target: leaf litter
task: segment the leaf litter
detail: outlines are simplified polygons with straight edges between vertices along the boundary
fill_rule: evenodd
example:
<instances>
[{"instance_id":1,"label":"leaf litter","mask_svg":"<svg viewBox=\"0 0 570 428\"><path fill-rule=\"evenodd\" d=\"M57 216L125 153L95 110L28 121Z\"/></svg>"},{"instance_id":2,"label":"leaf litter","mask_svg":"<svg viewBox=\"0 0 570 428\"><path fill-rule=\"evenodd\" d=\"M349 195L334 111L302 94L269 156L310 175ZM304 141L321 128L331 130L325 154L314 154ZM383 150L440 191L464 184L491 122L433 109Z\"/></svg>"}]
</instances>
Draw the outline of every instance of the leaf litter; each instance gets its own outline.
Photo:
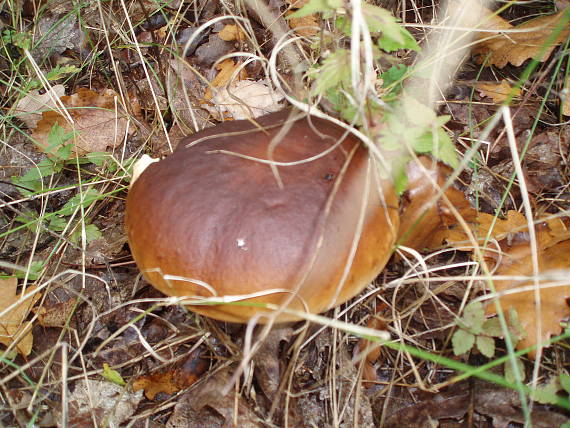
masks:
<instances>
[{"instance_id":1,"label":"leaf litter","mask_svg":"<svg viewBox=\"0 0 570 428\"><path fill-rule=\"evenodd\" d=\"M44 330L47 336L55 338L70 317L73 328L92 334L87 344L74 343L84 354L87 362L94 365L99 372L105 363L115 367L119 377L144 384L146 399L114 384L97 380L100 384L86 384L74 379L72 413L79 423L93 418L93 412L85 410L80 392L85 388L101 392L102 396L124 397L113 401L115 406L124 398L129 403L127 411L113 422L125 421L136 413L139 405L153 398L157 404L167 396L190 387L188 392L169 398L174 412L160 415L160 410L147 420L153 423L159 419L168 426L201 426L205 423L228 425L236 419L244 426L262 426L260 416L272 405L271 401L280 402L276 372L295 354L288 339L268 344L266 351L253 362L257 371L253 384L237 392L233 389L226 395L220 394L234 374L235 365L224 368L220 361L237 358L218 344L207 342L217 360L209 370L188 377L192 381L185 382L176 365L157 368L153 353L145 354L150 346L160 358L179 356L187 347L172 343L182 334L181 342L192 345L195 341L193 319L184 311L158 310L156 318L147 317L134 321L134 314L149 307L144 304L129 306L112 315L99 315L111 306L138 298L157 298L153 293L141 288L134 271L129 265L128 252L119 238L116 248L99 247L88 272L106 281L104 286L91 284L85 288L87 296L96 302L92 305L82 305L72 313L70 299L40 307L37 313L39 323L34 329L35 335ZM405 421L408 415L437 420L441 423L451 420L455 422L464 419L466 405L473 405L476 422L483 423L485 417L491 418L496 425L525 421L517 402L506 400L510 395L503 389L496 388L492 394L476 385L468 396L494 396L494 402L485 402L483 397L470 402L462 398L453 405L442 396L448 391L431 394L430 398L414 397L418 408L408 407L409 413L395 413L378 406L381 398L391 397L398 384L405 384L404 395L426 386L421 381L435 375L445 378L445 374L436 367L396 356L392 351L375 348L365 361L365 378L377 395L355 398L358 358L348 358L358 346L366 352L366 341L356 345L354 338L344 337L337 342L330 337L331 330L326 330L297 353L300 359L294 362L291 394L290 418L301 426L310 423L320 426L330 422L330 402L340 402L347 421L360 414L359 420L368 425L384 420L387 424ZM484 254L488 263L496 262L494 274L529 276L530 254L526 219L516 211L508 211L501 217L475 210L459 189L448 186L444 198L433 202L452 173L447 167L425 162L423 166L410 173L410 187L405 202L408 207L425 208L426 214L406 220L401 237L403 243L422 251L439 250L449 245L463 255L474 243L463 227L468 226L479 245L483 245L487 236L498 242L499 247L488 247ZM181 102L172 109L177 127L187 133L212 121L206 106L215 118L237 119L245 114L267 112L281 107L270 87L255 67L245 66L240 73L234 73L242 64L234 60L226 60L215 70L204 69L240 44L249 42L238 27L226 21L200 40L195 53L169 69L172 79L170 85L152 84L152 89L168 88L159 95L170 101L161 105L162 112L168 119L170 105ZM35 133L38 141L43 141L44 150L50 151L45 142L55 123L64 129L64 133L73 133L72 150L79 156L92 152L105 152L108 148L126 150L127 155L133 151L133 128L126 124L127 113L114 93L104 89L107 85L95 84L96 90L78 89L69 97L62 97L68 113L78 124L74 127L57 111L42 112L43 108L54 109L41 94L33 93L38 102L37 106L15 107L16 112L30 129L39 128ZM403 332L419 345L434 349L450 337L454 314L458 313L464 291L448 288L437 291L431 284L424 287L429 300L417 304L423 284L401 292L386 290L385 298L402 310L401 321L389 313L382 313L382 321L370 321L370 325L380 328L403 328L398 323L404 320ZM542 211L537 223L541 270L554 270L552 274L542 272L540 295L550 316L543 320L543 339L560 331L562 319L568 315L562 303L566 284L548 284L559 269L568 267L568 261L561 254L568 251L564 226L545 219L549 214ZM553 14L540 20L529 21L526 26L513 26L504 19L494 27L505 31L492 38L497 42L493 47L482 40L477 50L480 57L490 55L488 64L501 68L509 63L515 65L537 55L532 43L542 43L549 38L560 14ZM541 128L533 138L534 145L543 147L532 153L532 143L525 165L532 192L557 192L566 176L566 165L561 159L568 150L562 145L559 151L551 150L560 140L555 133L547 134ZM495 281L496 292L515 291L500 297L502 306L518 308L517 312L529 310L534 301L528 290L522 292L518 289L531 284L527 281ZM481 95L497 103L503 102L511 87L502 81L478 86ZM454 117L464 130L475 129L494 113L488 107L474 106L481 115L474 125L468 114ZM155 54L151 47L154 31L163 43L169 43L168 32L163 24L158 30L149 29L147 34L138 41L146 40L143 54L149 58ZM140 58L133 56L121 56L124 65L132 67L129 79L147 82L140 73ZM320 15L309 15L302 21L287 20L289 27L301 35L312 37L315 33L300 33L297 28L306 24L320 26ZM132 19L146 20L154 5L146 1L143 6L131 5ZM348 313L351 322L362 323L362 315L375 313L369 301L359 308ZM497 156L491 162L505 162L505 176L512 170L499 144L495 144L490 153ZM546 414L543 408L537 407L538 422L559 423L558 413ZM472 333L480 352L485 354L488 347L480 337L486 336L485 329ZM229 336L233 346L240 345L239 335L228 326L219 328ZM108 422L106 418L111 412L101 405L94 412L97 421ZM151 121L154 107L149 103L139 119ZM390 267L381 281L393 280L399 268ZM533 40L528 35L531 25L545 27ZM164 8L164 16L169 19L176 15L173 3ZM205 115L198 121L186 112L194 108L199 109ZM532 331L534 320L523 315L520 321ZM97 213L99 217L113 214L103 204ZM62 39L68 49L79 53L79 46ZM249 108L240 107L232 95L249 102ZM408 239L404 231L415 229L423 232ZM132 292L120 296L116 291L122 287L132 287ZM212 17L212 4L204 6L204 16ZM547 50L544 61L559 42L558 37ZM465 221L459 225L454 213L455 208ZM328 387L329 382L337 385L338 396L331 398L336 392ZM255 36L261 34L259 23L253 22ZM529 128L520 120L518 132L524 132ZM73 257L73 263L84 263L77 253ZM182 98L184 84L191 96ZM527 34L523 39L509 28ZM489 164L489 170L496 174L496 164ZM270 50L272 45L269 41L260 48ZM472 322L465 330L478 330ZM240 92L242 87L250 86L250 92ZM303 7L307 2L296 2L295 7ZM430 180L421 172L427 167ZM529 344L540 339L531 335ZM42 119L30 115L34 113L42 113ZM500 256L490 252L493 248L500 251ZM192 66L192 76L183 74L189 70ZM58 47L58 55L67 55ZM173 124L168 132L176 132ZM399 400L410 402L402 395ZM210 82L209 94L205 82ZM161 50L159 56L165 55L166 50ZM554 202L548 209L553 213ZM65 340L74 341L70 335ZM34 303L26 302L27 308ZM46 371L52 373L48 364ZM115 13L124 13L118 8Z\"/></svg>"}]
</instances>

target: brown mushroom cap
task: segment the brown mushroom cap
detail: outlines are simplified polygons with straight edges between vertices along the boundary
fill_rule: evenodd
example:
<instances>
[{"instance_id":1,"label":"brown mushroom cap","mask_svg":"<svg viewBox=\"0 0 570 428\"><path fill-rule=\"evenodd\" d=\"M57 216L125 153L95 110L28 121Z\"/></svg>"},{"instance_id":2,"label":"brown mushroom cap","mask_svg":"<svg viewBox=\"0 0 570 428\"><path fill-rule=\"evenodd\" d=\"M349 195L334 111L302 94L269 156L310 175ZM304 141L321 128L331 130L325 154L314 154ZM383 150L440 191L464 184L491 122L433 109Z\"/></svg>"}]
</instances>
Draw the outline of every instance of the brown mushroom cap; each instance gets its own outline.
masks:
<instances>
[{"instance_id":1,"label":"brown mushroom cap","mask_svg":"<svg viewBox=\"0 0 570 428\"><path fill-rule=\"evenodd\" d=\"M289 120L290 111L283 111L256 119L262 129L248 121L225 122L184 139L172 155L148 167L132 186L127 198L126 219L129 244L135 260L147 281L169 296L242 298L254 294L239 305L191 305L190 310L224 321L247 322L255 313L268 310L259 306L246 306L252 303L270 303L301 311L319 313L344 302L357 294L380 273L390 256L398 228L398 201L391 184L381 178L376 164L358 140L339 126L314 117ZM283 125L288 128L283 138L275 138L275 148L270 158L276 162L300 162L296 165L276 166L282 187L269 164L241 157L236 154L262 159L270 157L270 144ZM281 313L277 321L298 319L293 314ZM307 162L299 163L336 146L330 153Z\"/></svg>"}]
</instances>

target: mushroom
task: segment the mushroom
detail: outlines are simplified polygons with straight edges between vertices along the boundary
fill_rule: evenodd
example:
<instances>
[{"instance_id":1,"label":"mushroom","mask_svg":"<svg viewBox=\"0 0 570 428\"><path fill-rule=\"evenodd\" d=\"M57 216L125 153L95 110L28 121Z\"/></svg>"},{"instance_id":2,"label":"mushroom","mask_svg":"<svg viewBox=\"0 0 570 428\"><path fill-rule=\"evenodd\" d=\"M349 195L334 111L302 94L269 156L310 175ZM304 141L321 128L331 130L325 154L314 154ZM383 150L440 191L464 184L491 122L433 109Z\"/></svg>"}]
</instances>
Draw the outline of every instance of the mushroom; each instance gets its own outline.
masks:
<instances>
[{"instance_id":1,"label":"mushroom","mask_svg":"<svg viewBox=\"0 0 570 428\"><path fill-rule=\"evenodd\" d=\"M197 133L181 141L174 153L161 161L150 165L132 185L127 198L126 225L131 252L146 280L166 295L196 298L217 298L218 304L200 304L200 300L193 300L189 308L198 313L223 321L246 322L261 312L268 312L268 303L287 310L278 311L276 322L299 320L299 312L321 313L346 301L359 293L381 272L391 255L399 224L398 200L391 183L382 173L376 161L358 139L339 126L325 120L285 110L258 118L254 121L229 121Z\"/></svg>"}]
</instances>

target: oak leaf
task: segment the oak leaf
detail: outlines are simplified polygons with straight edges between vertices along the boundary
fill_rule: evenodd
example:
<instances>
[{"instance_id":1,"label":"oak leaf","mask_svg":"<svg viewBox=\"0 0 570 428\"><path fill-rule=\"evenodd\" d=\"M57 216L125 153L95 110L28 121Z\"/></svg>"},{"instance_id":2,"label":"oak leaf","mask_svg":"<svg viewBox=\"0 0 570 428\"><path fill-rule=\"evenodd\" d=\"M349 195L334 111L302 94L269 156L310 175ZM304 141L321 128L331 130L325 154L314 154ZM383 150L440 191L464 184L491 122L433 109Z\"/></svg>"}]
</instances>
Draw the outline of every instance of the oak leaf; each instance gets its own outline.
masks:
<instances>
[{"instance_id":1,"label":"oak leaf","mask_svg":"<svg viewBox=\"0 0 570 428\"><path fill-rule=\"evenodd\" d=\"M32 90L21 99L20 99L15 107L15 111L18 118L24 122L29 129L35 128L42 117L42 112L56 108L56 100L63 96L65 93L65 87L62 85L54 85L49 90L42 94L40 94L39 90Z\"/></svg>"},{"instance_id":2,"label":"oak leaf","mask_svg":"<svg viewBox=\"0 0 570 428\"><path fill-rule=\"evenodd\" d=\"M507 247L495 274L502 276L529 276L528 280L522 281L502 280L493 282L497 293L505 293L499 298L502 309L507 313L511 307L516 310L520 322L527 335L517 343L517 349L523 349L541 342L545 342L552 335L560 333L562 329L560 322L570 315L570 308L566 301L570 296L570 281L554 284L546 279L549 271L569 270L570 266L570 239L555 243L545 248L541 242L554 243L549 237L539 237L538 252L538 265L541 278L538 283L540 298L540 311L537 310L534 290L516 291L522 287L535 286L531 278L533 271L531 248L528 240L524 240ZM487 308L487 315L496 315L496 308L494 304L490 304ZM541 321L541 332L537 333L537 321L539 314ZM538 231L538 235L549 234L544 231ZM534 357L534 351L529 354Z\"/></svg>"},{"instance_id":3,"label":"oak leaf","mask_svg":"<svg viewBox=\"0 0 570 428\"><path fill-rule=\"evenodd\" d=\"M48 137L52 128L56 123L63 129L66 134L71 132L75 133L72 149L79 156L93 152L104 152L107 147L117 147L124 141L128 127L128 121L125 113L116 101L116 93L111 90L106 90L99 94L89 89L79 88L76 93L70 96L64 96L60 98L73 122L71 123L68 118L55 111L49 111L43 112L42 117L32 135L42 151L52 155L54 149L48 142Z\"/></svg>"},{"instance_id":4,"label":"oak leaf","mask_svg":"<svg viewBox=\"0 0 570 428\"><path fill-rule=\"evenodd\" d=\"M0 286L2 290L0 294L0 326L0 343L9 346L15 343L16 350L23 356L28 356L31 352L33 344L32 323L25 320L31 309L40 297L40 293L37 293L27 298L22 299L22 295L17 295L17 278L13 277L0 279ZM26 287L25 294L29 294L35 290L35 287ZM14 307L5 313L6 309L16 303L18 304Z\"/></svg>"},{"instance_id":5,"label":"oak leaf","mask_svg":"<svg viewBox=\"0 0 570 428\"><path fill-rule=\"evenodd\" d=\"M478 33L479 43L474 47L473 52L478 58L480 63L487 59L486 64L503 68L509 63L515 66L519 66L525 61L532 58L542 61L546 60L555 48L565 40L570 33L570 28L566 19L567 8L555 14L541 16L518 25L514 26L496 15L492 19L484 20L480 28L486 30L497 30L496 34L483 31Z\"/></svg>"}]
</instances>

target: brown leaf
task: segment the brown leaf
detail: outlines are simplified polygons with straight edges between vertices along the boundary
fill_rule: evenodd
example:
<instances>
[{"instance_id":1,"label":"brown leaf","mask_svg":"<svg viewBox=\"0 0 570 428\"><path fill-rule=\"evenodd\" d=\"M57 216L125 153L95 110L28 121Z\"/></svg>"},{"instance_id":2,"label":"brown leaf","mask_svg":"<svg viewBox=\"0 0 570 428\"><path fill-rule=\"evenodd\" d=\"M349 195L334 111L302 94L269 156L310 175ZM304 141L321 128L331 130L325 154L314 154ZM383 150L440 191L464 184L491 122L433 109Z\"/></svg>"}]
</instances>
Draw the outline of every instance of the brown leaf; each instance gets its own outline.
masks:
<instances>
[{"instance_id":1,"label":"brown leaf","mask_svg":"<svg viewBox=\"0 0 570 428\"><path fill-rule=\"evenodd\" d=\"M317 16L315 14L311 14L303 17L297 18L289 18L288 21L291 29L295 30L295 33L299 35L308 37L313 36L317 34L319 25ZM292 13L291 11L288 15Z\"/></svg>"},{"instance_id":2,"label":"brown leaf","mask_svg":"<svg viewBox=\"0 0 570 428\"><path fill-rule=\"evenodd\" d=\"M20 295L16 295L17 283L17 278L13 277L2 279L0 277L0 285L2 292L0 295L0 313L4 313L0 318L0 343L9 346L16 341L16 350L24 356L28 356L31 352L33 344L32 323L25 320L32 307L40 297L40 292L34 295L22 300ZM25 292L27 294L35 290L35 287L31 286L26 288ZM5 313L3 312L14 303L18 303L14 308Z\"/></svg>"},{"instance_id":3,"label":"brown leaf","mask_svg":"<svg viewBox=\"0 0 570 428\"><path fill-rule=\"evenodd\" d=\"M62 85L55 85L41 95L38 90L31 91L19 101L15 107L15 111L18 118L24 122L29 129L35 128L42 117L41 112L54 109L56 105L55 101L65 94L65 87Z\"/></svg>"},{"instance_id":4,"label":"brown leaf","mask_svg":"<svg viewBox=\"0 0 570 428\"><path fill-rule=\"evenodd\" d=\"M536 323L539 314L536 309L535 290L516 292L519 287L531 286L535 283L531 279L519 282L508 280L494 281L494 285L497 292L515 291L514 293L501 296L500 301L503 311L508 312L510 308L515 308L524 331L528 334L516 345L519 350L548 340L550 336L560 333L562 329L559 322L570 315L570 309L566 301L570 296L570 282L551 287L546 279L539 280L540 296L540 315L542 323L541 333L537 336ZM538 263L539 271L542 277L550 271L568 270L570 266L570 233L566 227L560 226L560 220L557 226L543 225L537 229ZM523 238L517 240L510 245L507 241L500 244L505 247L504 252L499 260L500 264L496 270L495 274L505 276L515 275L520 276L532 276L533 270L531 248L527 234L522 234ZM487 308L487 314L492 315L496 314L495 304L490 304ZM534 357L535 351L529 354Z\"/></svg>"},{"instance_id":5,"label":"brown leaf","mask_svg":"<svg viewBox=\"0 0 570 428\"><path fill-rule=\"evenodd\" d=\"M54 153L61 147L49 148L48 137L52 127L56 123L63 128L65 133L76 132L77 136L71 140L73 144L73 151L79 155L83 155L92 152L105 151L107 147L116 147L120 145L125 137L128 122L125 114L119 104L115 102L116 94L113 90L106 90L101 94L81 87L76 93L70 96L60 97L74 123L69 123L68 119L54 111L43 112L41 119L34 130L32 136L37 142L42 150L49 155Z\"/></svg>"},{"instance_id":6,"label":"brown leaf","mask_svg":"<svg viewBox=\"0 0 570 428\"><path fill-rule=\"evenodd\" d=\"M200 350L196 350L190 354L182 363L168 369L148 375L138 377L133 383L133 391L144 390L145 396L152 401L158 393L172 394L188 387L200 379L200 376L205 372L208 367L207 361L202 358L202 354Z\"/></svg>"},{"instance_id":7,"label":"brown leaf","mask_svg":"<svg viewBox=\"0 0 570 428\"><path fill-rule=\"evenodd\" d=\"M480 63L487 59L486 64L503 68L509 63L519 67L525 61L531 58L543 61L549 57L555 47L564 41L570 33L568 22L564 22L565 9L556 14L542 16L525 22L517 26L512 26L505 21L498 17L489 21L483 21L482 29L497 29L497 35L490 37L490 32L479 32L479 42L473 49L473 53L478 56ZM561 28L556 37L552 38L553 34ZM510 32L500 30L515 30Z\"/></svg>"},{"instance_id":8,"label":"brown leaf","mask_svg":"<svg viewBox=\"0 0 570 428\"><path fill-rule=\"evenodd\" d=\"M219 72L216 76L212 81L210 85L214 88L218 88L227 85L230 81L235 71L240 67L240 63L235 62L231 59L226 59L218 64L216 68ZM247 72L243 67L236 76L236 80L243 80L247 78ZM204 98L209 101L212 97L212 93L210 87L206 91Z\"/></svg>"},{"instance_id":9,"label":"brown leaf","mask_svg":"<svg viewBox=\"0 0 570 428\"><path fill-rule=\"evenodd\" d=\"M507 81L503 79L500 83L496 82L476 82L476 88L482 96L486 97L490 97L494 102L498 104L502 103L508 99L511 93L514 98L520 94L520 88L514 89Z\"/></svg>"},{"instance_id":10,"label":"brown leaf","mask_svg":"<svg viewBox=\"0 0 570 428\"><path fill-rule=\"evenodd\" d=\"M231 427L236 426L242 428L260 428L267 425L257 418L243 394L236 394L232 387L227 395L222 393L230 384L232 375L230 366L218 371L195 390L185 393L178 401L170 418L166 424L169 428Z\"/></svg>"},{"instance_id":11,"label":"brown leaf","mask_svg":"<svg viewBox=\"0 0 570 428\"><path fill-rule=\"evenodd\" d=\"M229 24L224 26L224 27L218 34L219 38L225 41L236 41L240 42L245 40L246 36L242 29L238 26L234 24Z\"/></svg>"},{"instance_id":12,"label":"brown leaf","mask_svg":"<svg viewBox=\"0 0 570 428\"><path fill-rule=\"evenodd\" d=\"M55 303L50 305L45 304L40 307L33 310L38 316L38 324L44 327L64 327L67 325L69 318L77 306L77 299L72 298L64 302Z\"/></svg>"}]
</instances>

